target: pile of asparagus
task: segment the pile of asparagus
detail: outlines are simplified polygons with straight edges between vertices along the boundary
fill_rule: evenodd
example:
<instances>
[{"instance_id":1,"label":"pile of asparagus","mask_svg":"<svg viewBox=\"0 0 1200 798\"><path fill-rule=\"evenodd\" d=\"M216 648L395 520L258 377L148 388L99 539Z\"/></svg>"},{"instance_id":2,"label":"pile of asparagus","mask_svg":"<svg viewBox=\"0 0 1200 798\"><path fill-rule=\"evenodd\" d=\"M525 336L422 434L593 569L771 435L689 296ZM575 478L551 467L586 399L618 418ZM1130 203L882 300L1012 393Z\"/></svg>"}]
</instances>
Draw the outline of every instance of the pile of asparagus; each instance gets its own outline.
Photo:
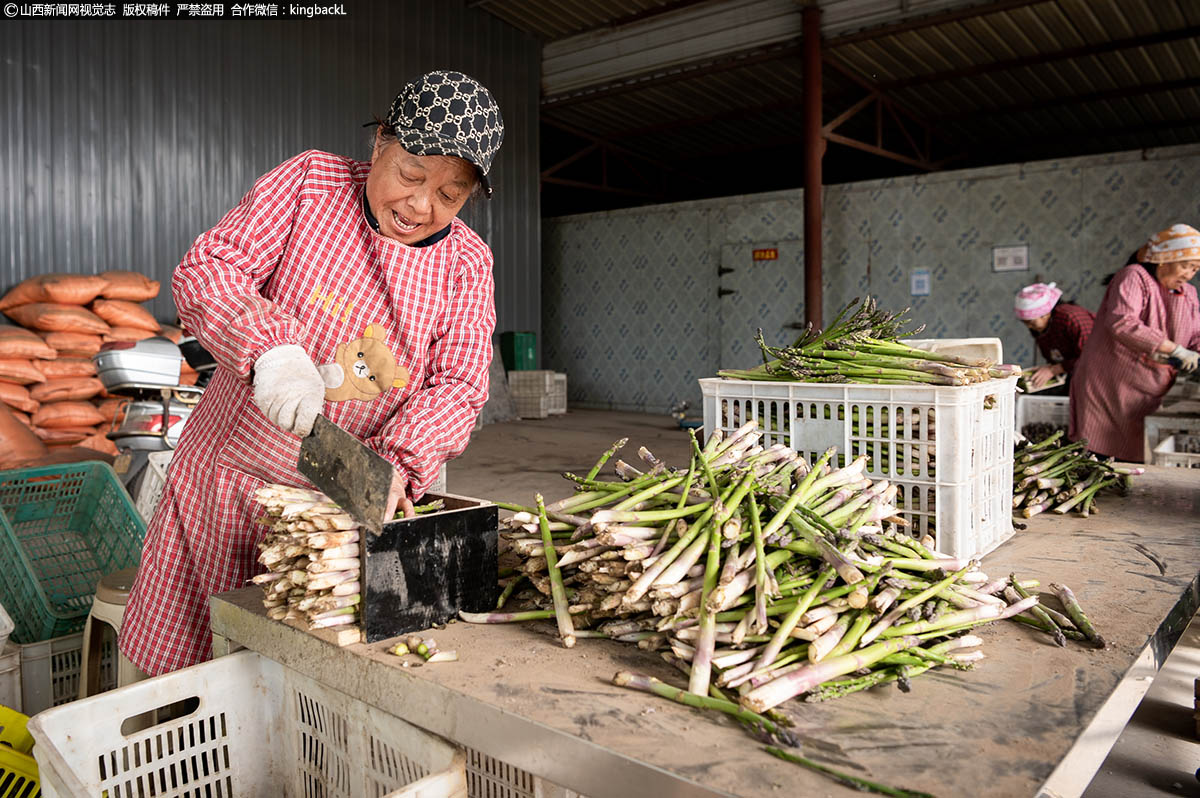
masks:
<instances>
[{"instance_id":1,"label":"pile of asparagus","mask_svg":"<svg viewBox=\"0 0 1200 798\"><path fill-rule=\"evenodd\" d=\"M789 347L772 347L767 344L760 329L755 338L762 352L763 364L753 369L719 371L721 377L752 380L884 384L922 384L958 386L1018 375L1020 366L994 364L989 361L961 359L917 349L900 342L900 338L917 334L924 327L905 332L907 309L893 314L878 310L875 300L868 297L860 302L857 298L842 309L832 323L823 330L815 330L811 324Z\"/></svg>"},{"instance_id":2,"label":"pile of asparagus","mask_svg":"<svg viewBox=\"0 0 1200 798\"><path fill-rule=\"evenodd\" d=\"M296 619L305 621L310 629L358 624L360 596L359 524L323 493L282 485L268 485L256 491L256 498L268 515L259 522L272 528L259 544L259 561L268 571L251 579L264 589L268 616L275 620Z\"/></svg>"},{"instance_id":3,"label":"pile of asparagus","mask_svg":"<svg viewBox=\"0 0 1200 798\"><path fill-rule=\"evenodd\" d=\"M1127 490L1132 477L1144 473L1144 468L1119 466L1086 450L1086 440L1069 443L1063 440L1063 432L1059 430L1037 442L1029 440L1018 446L1014 458L1014 477L1013 508L1027 518L1049 510L1063 515L1073 510L1084 517L1098 510L1094 500L1100 492L1109 489Z\"/></svg>"},{"instance_id":4,"label":"pile of asparagus","mask_svg":"<svg viewBox=\"0 0 1200 798\"><path fill-rule=\"evenodd\" d=\"M865 457L836 468L832 449L810 464L787 446L760 447L758 426L752 421L724 438L716 432L702 450L694 437L690 468L674 471L643 447L639 452L642 468L617 460L615 481L598 478L602 467L627 441L617 441L585 476L564 475L576 483L576 494L546 507L539 494L535 507L506 504L506 560L517 563L499 601L500 608L518 589L542 610L461 615L467 622L492 623L555 618L562 643L569 648L581 637L608 637L656 650L688 676L687 703L724 710L775 733L779 724L763 714L792 697L806 695L809 701L835 698L893 680L906 687L910 678L935 666L967 667L982 656L979 637L959 634L981 624L1030 612L1039 604L1035 595L1004 597L1005 589L1028 590L1037 583L987 577L975 562L938 554L930 537L919 541L904 533L905 522L895 514L896 486L864 477ZM624 675L618 682L678 698L682 692L647 677Z\"/></svg>"}]
</instances>

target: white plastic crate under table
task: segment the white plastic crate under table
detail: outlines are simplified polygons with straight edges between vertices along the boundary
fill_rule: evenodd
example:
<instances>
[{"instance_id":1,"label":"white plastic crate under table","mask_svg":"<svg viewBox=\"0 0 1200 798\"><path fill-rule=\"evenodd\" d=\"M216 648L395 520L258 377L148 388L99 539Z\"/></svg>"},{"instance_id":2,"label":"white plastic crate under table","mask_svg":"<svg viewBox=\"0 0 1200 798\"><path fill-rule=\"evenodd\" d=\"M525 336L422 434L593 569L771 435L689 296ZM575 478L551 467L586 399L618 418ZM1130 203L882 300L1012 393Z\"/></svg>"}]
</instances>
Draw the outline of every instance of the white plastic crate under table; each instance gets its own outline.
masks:
<instances>
[{"instance_id":1,"label":"white plastic crate under table","mask_svg":"<svg viewBox=\"0 0 1200 798\"><path fill-rule=\"evenodd\" d=\"M1013 535L1011 518L1015 377L964 386L900 386L752 381L711 378L699 380L704 398L704 437L720 429L727 433L755 418L763 431L762 446L783 443L803 454L811 462L830 447L836 447L841 464L863 454L869 458L867 474L875 479L887 479L898 486L900 514L910 522L907 531L917 537L931 533L939 550L955 557L983 556Z\"/></svg>"},{"instance_id":2,"label":"white plastic crate under table","mask_svg":"<svg viewBox=\"0 0 1200 798\"><path fill-rule=\"evenodd\" d=\"M396 717L317 682L255 652L243 651L41 713L30 721L44 798L65 798L78 795L141 795L171 798L198 796L341 796L388 798L407 785L462 762L456 747ZM154 711L182 702L195 708L184 716L151 725Z\"/></svg>"},{"instance_id":3,"label":"white plastic crate under table","mask_svg":"<svg viewBox=\"0 0 1200 798\"><path fill-rule=\"evenodd\" d=\"M20 651L16 644L9 644L0 647L0 705L19 712L23 712L23 706L21 690L21 670Z\"/></svg>"},{"instance_id":4,"label":"white plastic crate under table","mask_svg":"<svg viewBox=\"0 0 1200 798\"><path fill-rule=\"evenodd\" d=\"M1200 468L1200 436L1186 433L1175 433L1164 438L1154 447L1153 464L1159 466L1191 468Z\"/></svg>"},{"instance_id":5,"label":"white plastic crate under table","mask_svg":"<svg viewBox=\"0 0 1200 798\"><path fill-rule=\"evenodd\" d=\"M1033 394L1018 394L1016 398L1016 421L1015 430L1019 435L1027 425L1035 423L1048 423L1058 426L1068 426L1070 419L1069 397L1063 396L1040 396Z\"/></svg>"},{"instance_id":6,"label":"white plastic crate under table","mask_svg":"<svg viewBox=\"0 0 1200 798\"><path fill-rule=\"evenodd\" d=\"M15 625L11 618L6 611L2 604L0 604L0 652L4 649L6 643L14 630Z\"/></svg>"},{"instance_id":7,"label":"white plastic crate under table","mask_svg":"<svg viewBox=\"0 0 1200 798\"><path fill-rule=\"evenodd\" d=\"M20 653L22 704L21 710L24 714L33 715L49 708L77 700L79 693L81 672L83 636L81 632L44 641L16 646ZM115 638L109 631L102 640L100 667L100 690L111 690L117 686L117 674L115 664Z\"/></svg>"}]
</instances>

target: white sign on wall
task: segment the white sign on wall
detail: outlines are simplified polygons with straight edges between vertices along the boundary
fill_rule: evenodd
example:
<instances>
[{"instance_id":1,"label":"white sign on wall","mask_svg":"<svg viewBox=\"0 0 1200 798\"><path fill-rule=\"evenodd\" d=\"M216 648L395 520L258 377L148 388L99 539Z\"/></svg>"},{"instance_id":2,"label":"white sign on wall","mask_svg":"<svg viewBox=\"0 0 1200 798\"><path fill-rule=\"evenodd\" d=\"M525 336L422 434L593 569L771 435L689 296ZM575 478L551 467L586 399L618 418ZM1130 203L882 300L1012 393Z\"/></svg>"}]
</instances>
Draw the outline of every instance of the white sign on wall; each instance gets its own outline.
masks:
<instances>
[{"instance_id":1,"label":"white sign on wall","mask_svg":"<svg viewBox=\"0 0 1200 798\"><path fill-rule=\"evenodd\" d=\"M993 257L992 267L994 272L1023 271L1029 270L1029 262L1028 245L1023 245L993 247L992 251Z\"/></svg>"},{"instance_id":2,"label":"white sign on wall","mask_svg":"<svg viewBox=\"0 0 1200 798\"><path fill-rule=\"evenodd\" d=\"M911 296L930 296L932 280L930 270L926 269L918 269L912 271L910 279Z\"/></svg>"}]
</instances>

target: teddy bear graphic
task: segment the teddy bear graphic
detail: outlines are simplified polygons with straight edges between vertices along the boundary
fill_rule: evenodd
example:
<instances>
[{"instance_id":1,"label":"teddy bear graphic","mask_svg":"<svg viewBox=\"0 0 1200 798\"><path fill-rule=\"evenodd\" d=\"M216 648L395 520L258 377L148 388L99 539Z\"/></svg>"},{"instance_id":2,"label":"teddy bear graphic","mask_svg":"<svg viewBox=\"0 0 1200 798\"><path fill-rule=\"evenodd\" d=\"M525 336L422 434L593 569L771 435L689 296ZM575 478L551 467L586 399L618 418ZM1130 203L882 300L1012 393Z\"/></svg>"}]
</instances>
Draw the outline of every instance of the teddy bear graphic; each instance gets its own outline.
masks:
<instances>
[{"instance_id":1,"label":"teddy bear graphic","mask_svg":"<svg viewBox=\"0 0 1200 798\"><path fill-rule=\"evenodd\" d=\"M384 341L384 331L377 325L368 325L362 338L339 344L336 349L333 363L319 365L318 370L326 385L325 400L330 401L342 401L353 400L372 401L388 389L405 387L410 379L406 368L398 363Z\"/></svg>"}]
</instances>

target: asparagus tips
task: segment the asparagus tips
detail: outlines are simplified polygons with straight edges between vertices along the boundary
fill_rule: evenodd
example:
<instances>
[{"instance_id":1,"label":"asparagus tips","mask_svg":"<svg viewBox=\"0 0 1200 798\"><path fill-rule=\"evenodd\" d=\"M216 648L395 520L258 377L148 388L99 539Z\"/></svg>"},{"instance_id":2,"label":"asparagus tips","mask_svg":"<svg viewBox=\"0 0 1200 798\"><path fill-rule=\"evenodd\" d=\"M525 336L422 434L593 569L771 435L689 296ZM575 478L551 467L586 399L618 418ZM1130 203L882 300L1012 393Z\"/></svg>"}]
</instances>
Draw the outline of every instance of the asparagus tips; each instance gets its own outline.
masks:
<instances>
[{"instance_id":1,"label":"asparagus tips","mask_svg":"<svg viewBox=\"0 0 1200 798\"><path fill-rule=\"evenodd\" d=\"M1078 628L1096 648L1105 648L1107 644L1105 640L1098 634L1088 618L1084 613L1080 604L1068 586L1051 583L1050 588L1063 604L1067 614Z\"/></svg>"},{"instance_id":2,"label":"asparagus tips","mask_svg":"<svg viewBox=\"0 0 1200 798\"><path fill-rule=\"evenodd\" d=\"M568 608L565 590L554 547L542 495L540 493L535 496L547 567L549 574L554 611L561 641L566 648L572 648L575 644L574 628Z\"/></svg>"},{"instance_id":3,"label":"asparagus tips","mask_svg":"<svg viewBox=\"0 0 1200 798\"><path fill-rule=\"evenodd\" d=\"M916 645L920 642L916 636L903 636L884 641L843 656L826 659L821 662L806 665L750 691L742 697L741 702L744 707L757 712L766 711L791 698L806 692L829 680L848 673L869 667L886 656Z\"/></svg>"},{"instance_id":4,"label":"asparagus tips","mask_svg":"<svg viewBox=\"0 0 1200 798\"><path fill-rule=\"evenodd\" d=\"M628 443L628 438L621 438L612 445L609 449L605 451L585 477L585 481L589 482L595 479L604 465L614 454Z\"/></svg>"},{"instance_id":5,"label":"asparagus tips","mask_svg":"<svg viewBox=\"0 0 1200 798\"><path fill-rule=\"evenodd\" d=\"M901 798L934 798L933 794L899 788L894 788L840 772L811 760L773 747L766 747L767 752L781 759L824 774L845 785L861 791L869 792Z\"/></svg>"}]
</instances>

